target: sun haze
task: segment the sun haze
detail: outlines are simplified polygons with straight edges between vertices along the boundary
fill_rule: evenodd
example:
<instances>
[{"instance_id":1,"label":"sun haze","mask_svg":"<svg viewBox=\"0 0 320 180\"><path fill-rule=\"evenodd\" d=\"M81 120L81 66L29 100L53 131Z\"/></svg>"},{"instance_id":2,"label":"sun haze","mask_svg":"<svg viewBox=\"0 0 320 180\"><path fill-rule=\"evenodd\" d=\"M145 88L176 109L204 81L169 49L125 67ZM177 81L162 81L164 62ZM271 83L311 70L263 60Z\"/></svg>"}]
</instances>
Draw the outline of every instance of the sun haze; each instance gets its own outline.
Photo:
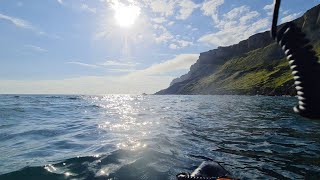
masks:
<instances>
[{"instance_id":1,"label":"sun haze","mask_svg":"<svg viewBox=\"0 0 320 180\"><path fill-rule=\"evenodd\" d=\"M135 5L125 5L121 4L117 6L116 6L113 8L115 12L114 17L117 23L122 27L129 27L133 25L139 16L141 12L140 11L140 7L139 7Z\"/></svg>"}]
</instances>

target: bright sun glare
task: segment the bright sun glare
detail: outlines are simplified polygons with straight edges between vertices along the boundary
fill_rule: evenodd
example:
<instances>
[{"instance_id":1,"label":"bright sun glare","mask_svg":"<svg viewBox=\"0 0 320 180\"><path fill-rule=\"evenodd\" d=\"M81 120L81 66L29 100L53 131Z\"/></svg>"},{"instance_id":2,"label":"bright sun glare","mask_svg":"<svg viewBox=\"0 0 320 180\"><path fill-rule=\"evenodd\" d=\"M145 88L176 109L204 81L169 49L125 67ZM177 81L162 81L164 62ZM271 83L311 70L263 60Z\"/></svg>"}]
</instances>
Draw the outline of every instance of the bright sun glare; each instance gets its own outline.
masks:
<instances>
[{"instance_id":1,"label":"bright sun glare","mask_svg":"<svg viewBox=\"0 0 320 180\"><path fill-rule=\"evenodd\" d=\"M115 13L114 15L115 19L120 26L123 27L129 27L133 25L139 16L140 14L140 9L138 6L134 5L127 5L129 6L124 5L120 5L116 7L114 7Z\"/></svg>"}]
</instances>

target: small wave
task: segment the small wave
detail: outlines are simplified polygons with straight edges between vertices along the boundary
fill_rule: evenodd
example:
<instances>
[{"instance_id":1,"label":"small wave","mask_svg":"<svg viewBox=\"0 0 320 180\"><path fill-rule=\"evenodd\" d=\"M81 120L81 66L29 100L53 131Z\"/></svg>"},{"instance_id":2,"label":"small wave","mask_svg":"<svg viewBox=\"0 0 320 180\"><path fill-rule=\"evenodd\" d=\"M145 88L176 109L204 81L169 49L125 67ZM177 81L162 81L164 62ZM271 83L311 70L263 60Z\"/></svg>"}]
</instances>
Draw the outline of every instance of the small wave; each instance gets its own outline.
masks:
<instances>
[{"instance_id":1,"label":"small wave","mask_svg":"<svg viewBox=\"0 0 320 180\"><path fill-rule=\"evenodd\" d=\"M70 100L78 100L83 99L79 96L67 96L67 99Z\"/></svg>"},{"instance_id":2,"label":"small wave","mask_svg":"<svg viewBox=\"0 0 320 180\"><path fill-rule=\"evenodd\" d=\"M53 99L58 99L63 97L60 96L47 96L44 98Z\"/></svg>"},{"instance_id":3,"label":"small wave","mask_svg":"<svg viewBox=\"0 0 320 180\"><path fill-rule=\"evenodd\" d=\"M17 112L18 113L25 112L25 109L22 107L2 107L4 108L0 108L0 116L3 112L3 114L8 114Z\"/></svg>"},{"instance_id":4,"label":"small wave","mask_svg":"<svg viewBox=\"0 0 320 180\"><path fill-rule=\"evenodd\" d=\"M45 166L30 167L26 167L19 170L1 175L0 174L0 179L6 179L10 180L21 179L25 179L26 177L29 179L37 180L48 179L69 179L70 177L84 179L82 178L89 179L94 179L95 175L95 173L94 172L90 170L89 165L97 160L97 159L98 158L89 156L90 157L77 157L66 160L63 162L58 163L54 164L49 164Z\"/></svg>"},{"instance_id":5,"label":"small wave","mask_svg":"<svg viewBox=\"0 0 320 180\"><path fill-rule=\"evenodd\" d=\"M3 141L12 139L17 137L21 137L26 138L28 136L33 136L33 138L44 138L53 137L58 135L62 133L61 132L56 130L52 130L45 129L41 130L32 130L19 133L12 134L6 133L0 133L0 140Z\"/></svg>"},{"instance_id":6,"label":"small wave","mask_svg":"<svg viewBox=\"0 0 320 180\"><path fill-rule=\"evenodd\" d=\"M10 128L11 127L16 126L13 124L6 124L4 125L0 125L0 129Z\"/></svg>"},{"instance_id":7,"label":"small wave","mask_svg":"<svg viewBox=\"0 0 320 180\"><path fill-rule=\"evenodd\" d=\"M172 155L165 154L153 150L137 151L124 150L120 149L114 151L107 155L94 156L76 157L57 163L44 166L30 167L26 167L16 171L1 175L0 174L0 179L23 179L25 178L38 180L43 179L68 179L72 178L79 179L148 179L169 179L169 177L174 177L178 171L172 169L174 160Z\"/></svg>"}]
</instances>

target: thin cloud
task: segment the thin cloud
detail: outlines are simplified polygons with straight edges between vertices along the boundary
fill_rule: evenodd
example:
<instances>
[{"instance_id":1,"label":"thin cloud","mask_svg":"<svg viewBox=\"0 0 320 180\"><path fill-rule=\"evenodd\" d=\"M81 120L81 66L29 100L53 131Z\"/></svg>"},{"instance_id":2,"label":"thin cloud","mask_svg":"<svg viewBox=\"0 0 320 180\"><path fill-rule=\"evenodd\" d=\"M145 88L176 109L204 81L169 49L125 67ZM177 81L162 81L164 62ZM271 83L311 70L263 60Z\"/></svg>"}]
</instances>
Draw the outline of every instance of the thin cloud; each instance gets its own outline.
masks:
<instances>
[{"instance_id":1,"label":"thin cloud","mask_svg":"<svg viewBox=\"0 0 320 180\"><path fill-rule=\"evenodd\" d=\"M26 48L27 46L27 48L37 52L47 52L49 51L45 49L38 46L32 45L25 45Z\"/></svg>"},{"instance_id":2,"label":"thin cloud","mask_svg":"<svg viewBox=\"0 0 320 180\"><path fill-rule=\"evenodd\" d=\"M163 16L170 16L174 14L174 12L177 2L174 0L141 0L148 6L149 6L154 13L158 13L162 15Z\"/></svg>"},{"instance_id":3,"label":"thin cloud","mask_svg":"<svg viewBox=\"0 0 320 180\"><path fill-rule=\"evenodd\" d=\"M255 33L263 31L270 26L270 22L269 18L264 18L255 22L250 25L246 24L244 25L240 25L235 28L235 27L232 28L227 31L221 30L215 33L207 34L201 37L200 37L198 41L201 42L212 44L218 46L226 46L238 43L242 40L246 39Z\"/></svg>"},{"instance_id":4,"label":"thin cloud","mask_svg":"<svg viewBox=\"0 0 320 180\"><path fill-rule=\"evenodd\" d=\"M179 47L186 47L194 44L192 43L194 42L183 40L179 40L175 41L181 46Z\"/></svg>"},{"instance_id":5,"label":"thin cloud","mask_svg":"<svg viewBox=\"0 0 320 180\"><path fill-rule=\"evenodd\" d=\"M176 39L172 41L175 43L171 43L169 46L170 49L179 49L187 47L193 45L193 42L184 40L178 40Z\"/></svg>"},{"instance_id":6,"label":"thin cloud","mask_svg":"<svg viewBox=\"0 0 320 180\"><path fill-rule=\"evenodd\" d=\"M216 22L216 27L218 31L201 36L197 41L200 42L206 43L218 46L226 46L238 43L242 40L246 39L252 35L258 32L265 31L270 25L270 20L267 16L267 18L257 19L261 14L256 11L251 11L248 6L241 6L235 8L228 12L223 15L221 19Z\"/></svg>"},{"instance_id":7,"label":"thin cloud","mask_svg":"<svg viewBox=\"0 0 320 180\"><path fill-rule=\"evenodd\" d=\"M168 21L163 17L158 17L156 18L150 19L154 22L160 24Z\"/></svg>"},{"instance_id":8,"label":"thin cloud","mask_svg":"<svg viewBox=\"0 0 320 180\"><path fill-rule=\"evenodd\" d=\"M196 8L200 7L201 6L196 4L191 0L183 0L179 1L173 0L142 0L142 2L151 9L153 13L157 13L161 15L166 17L174 15L177 12L175 12L178 8L177 16L176 14L176 19L179 19L184 20L188 18Z\"/></svg>"},{"instance_id":9,"label":"thin cloud","mask_svg":"<svg viewBox=\"0 0 320 180\"><path fill-rule=\"evenodd\" d=\"M102 63L100 63L100 65L105 66L121 66L130 67L134 67L138 64L137 63L127 62L122 62L109 60L107 61L106 61Z\"/></svg>"},{"instance_id":10,"label":"thin cloud","mask_svg":"<svg viewBox=\"0 0 320 180\"><path fill-rule=\"evenodd\" d=\"M156 34L154 34L154 39L156 43L166 43L171 40L175 38L174 37L171 33L171 32L168 31L165 27L161 25L156 24L152 26L154 27L153 28L159 32Z\"/></svg>"},{"instance_id":11,"label":"thin cloud","mask_svg":"<svg viewBox=\"0 0 320 180\"><path fill-rule=\"evenodd\" d=\"M160 35L156 37L155 38L155 42L158 43L168 42L169 40L173 39L173 37L171 33L169 32L165 32Z\"/></svg>"},{"instance_id":12,"label":"thin cloud","mask_svg":"<svg viewBox=\"0 0 320 180\"><path fill-rule=\"evenodd\" d=\"M44 36L45 36L56 39L63 39L60 36L56 35L51 35L45 32L40 30L34 26L29 22L20 18L10 16L3 14L0 13L0 20L4 20L14 25L19 28L26 29L30 30L39 35Z\"/></svg>"},{"instance_id":13,"label":"thin cloud","mask_svg":"<svg viewBox=\"0 0 320 180\"><path fill-rule=\"evenodd\" d=\"M180 6L180 8L178 12L178 16L177 14L176 19L184 20L188 18L193 12L193 11L199 7L201 6L196 4L193 1L189 0L181 0L178 5Z\"/></svg>"},{"instance_id":14,"label":"thin cloud","mask_svg":"<svg viewBox=\"0 0 320 180\"><path fill-rule=\"evenodd\" d=\"M5 15L0 13L0 19L5 20L11 23L20 28L29 29L35 30L33 29L35 29L28 21L18 18L10 16Z\"/></svg>"},{"instance_id":15,"label":"thin cloud","mask_svg":"<svg viewBox=\"0 0 320 180\"><path fill-rule=\"evenodd\" d=\"M96 8L90 8L87 4L83 3L80 5L80 9L86 12L87 12L95 14L96 12Z\"/></svg>"},{"instance_id":16,"label":"thin cloud","mask_svg":"<svg viewBox=\"0 0 320 180\"><path fill-rule=\"evenodd\" d=\"M175 22L174 21L170 21L168 24L168 26L171 26L175 24Z\"/></svg>"},{"instance_id":17,"label":"thin cloud","mask_svg":"<svg viewBox=\"0 0 320 180\"><path fill-rule=\"evenodd\" d=\"M266 10L272 10L274 6L273 2L272 4L265 5L263 9Z\"/></svg>"},{"instance_id":18,"label":"thin cloud","mask_svg":"<svg viewBox=\"0 0 320 180\"><path fill-rule=\"evenodd\" d=\"M129 73L137 71L136 69L109 69L110 71L124 73Z\"/></svg>"},{"instance_id":19,"label":"thin cloud","mask_svg":"<svg viewBox=\"0 0 320 180\"><path fill-rule=\"evenodd\" d=\"M291 21L299 17L300 15L301 17L302 12L297 12L299 13L294 13L289 15L282 18L281 17L280 23L283 23Z\"/></svg>"},{"instance_id":20,"label":"thin cloud","mask_svg":"<svg viewBox=\"0 0 320 180\"><path fill-rule=\"evenodd\" d=\"M70 61L65 63L67 64L71 64L88 68L101 68L106 69L112 72L124 73L133 72L135 71L134 67L138 64L137 63L127 62L125 62L109 61L111 60L105 62L96 64L90 64L77 61Z\"/></svg>"},{"instance_id":21,"label":"thin cloud","mask_svg":"<svg viewBox=\"0 0 320 180\"><path fill-rule=\"evenodd\" d=\"M169 46L170 49L178 49L178 46L175 44L171 43Z\"/></svg>"},{"instance_id":22,"label":"thin cloud","mask_svg":"<svg viewBox=\"0 0 320 180\"><path fill-rule=\"evenodd\" d=\"M224 0L206 0L202 5L201 9L203 13L203 15L207 16L211 16L214 21L214 22L218 22L219 18L218 20L218 7L224 4Z\"/></svg>"},{"instance_id":23,"label":"thin cloud","mask_svg":"<svg viewBox=\"0 0 320 180\"><path fill-rule=\"evenodd\" d=\"M181 70L187 70L189 69L191 65L195 63L199 56L199 54L182 54L178 55L172 59L167 60L161 63L150 66L150 67L143 70L138 71L130 75L154 75L165 74Z\"/></svg>"},{"instance_id":24,"label":"thin cloud","mask_svg":"<svg viewBox=\"0 0 320 180\"><path fill-rule=\"evenodd\" d=\"M273 3L271 4L265 5L263 9L267 12L267 15L271 16L273 14L273 10L274 4Z\"/></svg>"},{"instance_id":25,"label":"thin cloud","mask_svg":"<svg viewBox=\"0 0 320 180\"><path fill-rule=\"evenodd\" d=\"M66 64L72 64L84 67L93 68L99 68L99 66L93 64L89 64L75 61L68 61L70 62L66 62Z\"/></svg>"},{"instance_id":26,"label":"thin cloud","mask_svg":"<svg viewBox=\"0 0 320 180\"><path fill-rule=\"evenodd\" d=\"M166 30L164 31L158 35L157 36L156 34L154 38L156 43L166 43L174 38L174 36L168 31Z\"/></svg>"}]
</instances>

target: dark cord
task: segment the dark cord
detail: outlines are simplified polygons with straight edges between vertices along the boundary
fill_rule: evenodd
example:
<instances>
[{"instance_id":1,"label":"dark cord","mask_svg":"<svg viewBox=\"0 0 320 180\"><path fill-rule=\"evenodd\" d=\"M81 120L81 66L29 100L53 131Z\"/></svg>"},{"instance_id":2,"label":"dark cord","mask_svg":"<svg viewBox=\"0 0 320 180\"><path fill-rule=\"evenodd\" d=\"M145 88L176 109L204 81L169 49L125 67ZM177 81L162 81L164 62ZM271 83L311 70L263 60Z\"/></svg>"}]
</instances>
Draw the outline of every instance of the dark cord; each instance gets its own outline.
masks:
<instances>
[{"instance_id":1,"label":"dark cord","mask_svg":"<svg viewBox=\"0 0 320 180\"><path fill-rule=\"evenodd\" d=\"M275 0L275 4L273 20L271 32L271 36L276 40L281 47L285 54L289 62L290 68L291 68L295 86L297 91L297 95L299 100L299 104L294 107L294 111L305 117L312 118L320 118L320 65L317 58L316 54L313 50L313 46L310 45L310 41L306 38L304 33L295 24L291 22L284 24L282 28L277 32L277 22L280 4L280 0Z\"/></svg>"},{"instance_id":2,"label":"dark cord","mask_svg":"<svg viewBox=\"0 0 320 180\"><path fill-rule=\"evenodd\" d=\"M277 26L279 11L280 6L281 2L281 0L275 0L274 3L273 17L272 24L271 33L271 37L274 39L276 39L277 33Z\"/></svg>"}]
</instances>

